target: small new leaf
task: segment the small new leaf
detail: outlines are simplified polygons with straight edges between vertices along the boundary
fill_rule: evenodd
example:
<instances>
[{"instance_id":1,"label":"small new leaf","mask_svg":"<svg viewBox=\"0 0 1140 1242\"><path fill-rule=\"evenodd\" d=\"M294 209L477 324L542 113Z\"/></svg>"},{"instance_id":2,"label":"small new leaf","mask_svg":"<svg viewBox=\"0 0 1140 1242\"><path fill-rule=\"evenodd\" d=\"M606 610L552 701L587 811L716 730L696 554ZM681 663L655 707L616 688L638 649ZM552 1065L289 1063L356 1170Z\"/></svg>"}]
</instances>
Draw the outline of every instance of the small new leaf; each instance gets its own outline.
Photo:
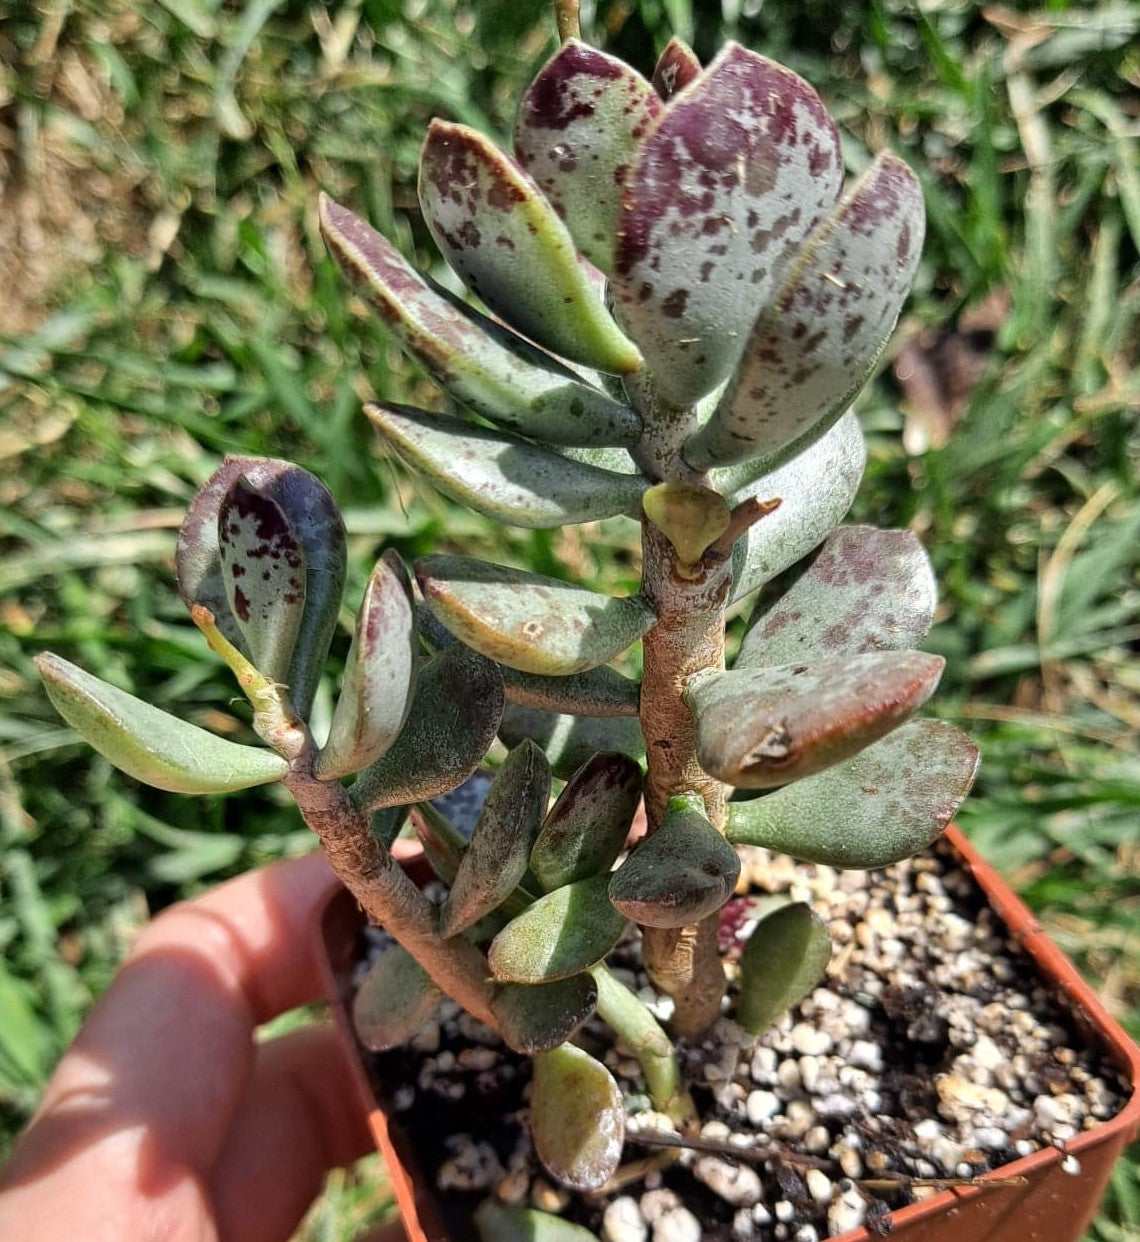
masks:
<instances>
[{"instance_id":1,"label":"small new leaf","mask_svg":"<svg viewBox=\"0 0 1140 1242\"><path fill-rule=\"evenodd\" d=\"M646 517L670 540L682 568L698 563L707 548L727 530L730 519L729 507L719 494L701 486L679 482L663 482L647 490L642 498L642 504Z\"/></svg>"}]
</instances>

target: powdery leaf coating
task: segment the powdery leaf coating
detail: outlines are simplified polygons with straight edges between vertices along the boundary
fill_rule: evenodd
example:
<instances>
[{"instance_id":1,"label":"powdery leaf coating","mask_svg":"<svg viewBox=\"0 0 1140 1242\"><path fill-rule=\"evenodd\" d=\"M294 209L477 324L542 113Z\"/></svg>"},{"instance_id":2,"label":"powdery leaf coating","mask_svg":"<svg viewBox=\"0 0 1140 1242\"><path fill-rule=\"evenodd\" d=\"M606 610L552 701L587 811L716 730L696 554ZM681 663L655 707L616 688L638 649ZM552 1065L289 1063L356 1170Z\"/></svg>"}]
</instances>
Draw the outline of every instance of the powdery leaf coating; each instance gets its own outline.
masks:
<instances>
[{"instance_id":1,"label":"powdery leaf coating","mask_svg":"<svg viewBox=\"0 0 1140 1242\"><path fill-rule=\"evenodd\" d=\"M739 1025L754 1036L762 1033L785 1012L805 998L824 977L831 957L831 944L826 925L804 902L792 902L779 907L760 920L745 946L740 960L739 989L735 1018Z\"/></svg>"},{"instance_id":2,"label":"powdery leaf coating","mask_svg":"<svg viewBox=\"0 0 1140 1242\"><path fill-rule=\"evenodd\" d=\"M753 525L733 546L733 583L730 602L734 602L769 581L814 549L841 521L857 494L866 458L865 442L857 417L850 411L835 426L797 455L728 496L730 506L750 497L762 500L781 499L780 507Z\"/></svg>"},{"instance_id":3,"label":"powdery leaf coating","mask_svg":"<svg viewBox=\"0 0 1140 1242\"><path fill-rule=\"evenodd\" d=\"M534 1058L530 1102L530 1116L536 1155L559 1183L577 1190L596 1190L606 1183L619 1166L624 1139L624 1111L619 1086L605 1066L581 1049L567 1043Z\"/></svg>"},{"instance_id":4,"label":"powdery leaf coating","mask_svg":"<svg viewBox=\"0 0 1140 1242\"><path fill-rule=\"evenodd\" d=\"M641 354L616 325L605 306L601 292L580 263L567 227L518 164L474 129L436 119L431 124L420 160L419 195L424 217L441 252L466 285L495 313L539 344L574 362L623 375L639 368Z\"/></svg>"},{"instance_id":5,"label":"powdery leaf coating","mask_svg":"<svg viewBox=\"0 0 1140 1242\"><path fill-rule=\"evenodd\" d=\"M561 1218L535 1209L505 1205L493 1197L487 1197L476 1209L473 1216L481 1242L597 1242L596 1236L583 1227Z\"/></svg>"},{"instance_id":6,"label":"powdery leaf coating","mask_svg":"<svg viewBox=\"0 0 1140 1242\"><path fill-rule=\"evenodd\" d=\"M858 525L837 529L826 540L808 568L781 597L753 621L742 642L734 666L737 670L916 646L929 631L937 602L935 576L923 546L913 532Z\"/></svg>"},{"instance_id":7,"label":"powdery leaf coating","mask_svg":"<svg viewBox=\"0 0 1140 1242\"><path fill-rule=\"evenodd\" d=\"M608 662L629 647L655 622L654 614L638 597L614 598L548 577L459 556L444 555L419 558L414 569L424 600L434 615L463 643L506 666L535 674L570 675Z\"/></svg>"},{"instance_id":8,"label":"powdery leaf coating","mask_svg":"<svg viewBox=\"0 0 1140 1242\"><path fill-rule=\"evenodd\" d=\"M504 1040L514 1051L527 1055L552 1049L569 1039L594 1011L597 1000L597 987L590 973L584 972L565 979L540 985L518 984L501 984L491 1005Z\"/></svg>"},{"instance_id":9,"label":"powdery leaf coating","mask_svg":"<svg viewBox=\"0 0 1140 1242\"><path fill-rule=\"evenodd\" d=\"M595 753L601 751L617 751L638 760L644 759L646 747L639 720L627 717L609 718L563 714L512 705L508 705L504 712L499 732L504 743L511 747L524 737L530 737L543 747L555 775L562 779L568 779Z\"/></svg>"},{"instance_id":10,"label":"powdery leaf coating","mask_svg":"<svg viewBox=\"0 0 1140 1242\"><path fill-rule=\"evenodd\" d=\"M408 571L397 553L389 551L379 560L370 577L356 621L355 629L327 742L319 754L315 773L320 780L332 780L356 771L378 760L398 737L412 703L418 669L416 613Z\"/></svg>"},{"instance_id":11,"label":"powdery leaf coating","mask_svg":"<svg viewBox=\"0 0 1140 1242\"><path fill-rule=\"evenodd\" d=\"M273 501L287 518L302 549L305 572L305 597L304 610L287 677L281 679L288 685L291 703L302 717L307 716L327 655L337 620L345 579L347 554L344 524L331 494L315 476L289 462L269 458L228 457L194 497L180 530L176 554L176 573L180 595L188 607L198 604L210 610L224 636L245 654L253 656L230 607L218 542L219 509L231 488L240 478L250 490Z\"/></svg>"},{"instance_id":12,"label":"powdery leaf coating","mask_svg":"<svg viewBox=\"0 0 1140 1242\"><path fill-rule=\"evenodd\" d=\"M488 951L488 960L493 974L499 981L536 984L566 978L588 969L601 960L619 940L626 926L626 918L614 908L607 895L609 876L604 874L590 877L562 887L541 897L504 927L492 941Z\"/></svg>"},{"instance_id":13,"label":"powdery leaf coating","mask_svg":"<svg viewBox=\"0 0 1140 1242\"><path fill-rule=\"evenodd\" d=\"M592 875L608 872L623 848L641 797L642 775L639 764L629 756L618 752L602 752L593 756L572 776L542 824L530 855L530 869L546 892Z\"/></svg>"},{"instance_id":14,"label":"powdery leaf coating","mask_svg":"<svg viewBox=\"0 0 1140 1242\"><path fill-rule=\"evenodd\" d=\"M751 789L769 788L810 776L851 756L899 726L932 695L946 663L942 657L923 652L871 652L810 665L795 664L730 672L707 677L685 696L696 716L698 758L708 773L734 786Z\"/></svg>"},{"instance_id":15,"label":"powdery leaf coating","mask_svg":"<svg viewBox=\"0 0 1140 1242\"><path fill-rule=\"evenodd\" d=\"M699 77L701 70L700 62L691 48L682 40L675 36L668 43L658 60L652 75L652 84L662 99L667 101Z\"/></svg>"},{"instance_id":16,"label":"powdery leaf coating","mask_svg":"<svg viewBox=\"0 0 1140 1242\"><path fill-rule=\"evenodd\" d=\"M515 889L526 873L530 851L549 803L552 773L542 751L528 739L512 750L503 764L487 796L468 847L464 853L449 892L440 909L439 922L440 934L446 937L458 935L494 909Z\"/></svg>"},{"instance_id":17,"label":"powdery leaf coating","mask_svg":"<svg viewBox=\"0 0 1140 1242\"><path fill-rule=\"evenodd\" d=\"M444 794L467 779L479 766L498 728L505 702L501 678L494 663L458 643L428 660L420 671L414 698L405 725L393 745L380 759L362 771L349 791L355 805L371 812L389 806L419 802Z\"/></svg>"},{"instance_id":18,"label":"powdery leaf coating","mask_svg":"<svg viewBox=\"0 0 1140 1242\"><path fill-rule=\"evenodd\" d=\"M700 811L678 798L671 803L659 829L641 841L610 878L609 897L618 910L641 925L662 928L677 928L699 922L723 906L732 894L740 872L740 860L733 848Z\"/></svg>"},{"instance_id":19,"label":"powdery leaf coating","mask_svg":"<svg viewBox=\"0 0 1140 1242\"><path fill-rule=\"evenodd\" d=\"M829 770L752 801L729 803L728 838L738 845L757 845L783 852L805 861L852 869L879 869L928 847L947 825L971 787L979 760L977 747L956 727L938 720L912 721L879 742Z\"/></svg>"},{"instance_id":20,"label":"powdery leaf coating","mask_svg":"<svg viewBox=\"0 0 1140 1242\"><path fill-rule=\"evenodd\" d=\"M353 1024L357 1037L363 1046L373 1052L385 1051L403 1043L414 1035L435 1013L443 994L409 952L397 944L389 944L372 964L354 999L352 1011Z\"/></svg>"},{"instance_id":21,"label":"powdery leaf coating","mask_svg":"<svg viewBox=\"0 0 1140 1242\"><path fill-rule=\"evenodd\" d=\"M640 684L622 675L612 668L602 665L578 674L556 677L535 675L504 667L501 671L509 703L551 712L607 717L620 716L636 717L639 709Z\"/></svg>"},{"instance_id":22,"label":"powdery leaf coating","mask_svg":"<svg viewBox=\"0 0 1140 1242\"><path fill-rule=\"evenodd\" d=\"M569 369L493 321L456 301L423 278L381 234L355 215L322 195L319 206L322 230L330 251L376 307L384 323L402 345L456 400L501 425L551 444L586 445L627 445L636 442L640 422L633 410L585 383Z\"/></svg>"},{"instance_id":23,"label":"powdery leaf coating","mask_svg":"<svg viewBox=\"0 0 1140 1242\"><path fill-rule=\"evenodd\" d=\"M727 377L741 352L749 328L782 280L788 261L839 194L843 172L837 131L815 91L793 72L730 42L698 80L673 99L644 144L627 186L617 245L613 288L621 321L642 350L661 397L678 405L690 405Z\"/></svg>"},{"instance_id":24,"label":"powdery leaf coating","mask_svg":"<svg viewBox=\"0 0 1140 1242\"><path fill-rule=\"evenodd\" d=\"M516 119L514 139L517 156L566 225L580 252L607 274L611 270L623 188L639 146L663 105L648 82L622 61L572 38L562 45L524 92Z\"/></svg>"},{"instance_id":25,"label":"powdery leaf coating","mask_svg":"<svg viewBox=\"0 0 1140 1242\"><path fill-rule=\"evenodd\" d=\"M910 169L890 153L880 155L839 206L815 228L780 289L754 323L735 372L712 417L683 450L684 459L699 470L776 452L817 426L823 430L844 411L869 378L888 341L917 269L924 229L922 189Z\"/></svg>"},{"instance_id":26,"label":"powdery leaf coating","mask_svg":"<svg viewBox=\"0 0 1140 1242\"><path fill-rule=\"evenodd\" d=\"M623 514L636 515L646 483L638 476L617 474L575 461L507 433L479 429L453 418L395 405L366 405L365 414L400 457L446 495L480 513L511 525L532 528L551 528Z\"/></svg>"},{"instance_id":27,"label":"powdery leaf coating","mask_svg":"<svg viewBox=\"0 0 1140 1242\"><path fill-rule=\"evenodd\" d=\"M96 677L54 654L46 653L35 658L49 698L58 712L91 746L127 775L159 789L186 794L219 794L248 788L284 778L288 770L287 762L271 750L234 744L181 720Z\"/></svg>"}]
</instances>

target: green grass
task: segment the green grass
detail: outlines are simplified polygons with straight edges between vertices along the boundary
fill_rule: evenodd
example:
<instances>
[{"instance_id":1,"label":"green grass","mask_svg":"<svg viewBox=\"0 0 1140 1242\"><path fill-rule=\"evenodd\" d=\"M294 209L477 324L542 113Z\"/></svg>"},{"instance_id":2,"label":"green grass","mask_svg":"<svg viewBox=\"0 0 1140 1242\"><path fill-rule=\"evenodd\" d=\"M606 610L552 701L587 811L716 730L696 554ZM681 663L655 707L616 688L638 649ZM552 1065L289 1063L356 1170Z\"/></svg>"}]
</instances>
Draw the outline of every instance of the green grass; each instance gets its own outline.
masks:
<instances>
[{"instance_id":1,"label":"green grass","mask_svg":"<svg viewBox=\"0 0 1140 1242\"><path fill-rule=\"evenodd\" d=\"M634 570L632 530L620 522L562 533L497 532L381 462L358 407L369 393L425 404L439 399L341 283L314 224L318 188L351 204L428 265L436 262L413 204L417 145L434 113L506 134L518 90L555 42L544 5L419 0L413 22L396 0L327 4L76 0L64 6L13 0L0 19L0 152L7 165L0 257L15 294L0 327L0 821L0 1152L28 1113L47 1072L150 911L233 872L309 848L309 839L278 792L192 802L136 787L74 741L39 691L30 658L46 646L188 718L240 735L232 691L173 595L169 559L182 506L225 451L293 456L322 476L350 516L353 593L382 545L411 557L432 548L494 544L498 558L624 586ZM982 744L985 766L961 823L1009 876L1133 1034L1140 1034L1140 764L1135 741L1140 715L1140 499L1137 494L1140 312L1137 10L1131 4L1018 6L994 24L977 4L776 0L761 5L598 0L594 37L646 70L673 25L707 57L726 33L789 63L815 82L839 119L852 168L885 144L898 149L925 177L930 218L927 251L902 334L948 324L996 289L1009 294L980 382L945 448L907 452L900 390L888 370L860 400L872 456L856 517L916 528L934 557L944 596L932 643L949 668L935 710L964 724ZM1135 1161L1120 1165L1094 1238L1114 1242L1140 1233L1140 1178ZM373 1182L343 1180L336 1193L348 1216L375 1208ZM327 1200L310 1223L311 1238L343 1236Z\"/></svg>"}]
</instances>

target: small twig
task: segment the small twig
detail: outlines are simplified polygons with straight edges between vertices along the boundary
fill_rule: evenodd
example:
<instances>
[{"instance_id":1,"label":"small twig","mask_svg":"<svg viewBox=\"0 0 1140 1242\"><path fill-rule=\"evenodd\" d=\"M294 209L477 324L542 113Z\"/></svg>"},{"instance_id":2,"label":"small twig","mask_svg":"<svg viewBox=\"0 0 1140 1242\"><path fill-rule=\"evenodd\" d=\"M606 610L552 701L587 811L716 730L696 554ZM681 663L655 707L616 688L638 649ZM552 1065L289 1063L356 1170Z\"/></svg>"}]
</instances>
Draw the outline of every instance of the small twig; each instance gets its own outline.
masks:
<instances>
[{"instance_id":1,"label":"small twig","mask_svg":"<svg viewBox=\"0 0 1140 1242\"><path fill-rule=\"evenodd\" d=\"M564 43L571 39L580 39L581 35L579 0L555 0L555 13L560 42Z\"/></svg>"},{"instance_id":2,"label":"small twig","mask_svg":"<svg viewBox=\"0 0 1140 1242\"><path fill-rule=\"evenodd\" d=\"M736 540L758 521L780 507L782 500L778 498L763 500L749 497L733 508L730 514L729 524L723 534L707 549L707 553L729 554Z\"/></svg>"}]
</instances>

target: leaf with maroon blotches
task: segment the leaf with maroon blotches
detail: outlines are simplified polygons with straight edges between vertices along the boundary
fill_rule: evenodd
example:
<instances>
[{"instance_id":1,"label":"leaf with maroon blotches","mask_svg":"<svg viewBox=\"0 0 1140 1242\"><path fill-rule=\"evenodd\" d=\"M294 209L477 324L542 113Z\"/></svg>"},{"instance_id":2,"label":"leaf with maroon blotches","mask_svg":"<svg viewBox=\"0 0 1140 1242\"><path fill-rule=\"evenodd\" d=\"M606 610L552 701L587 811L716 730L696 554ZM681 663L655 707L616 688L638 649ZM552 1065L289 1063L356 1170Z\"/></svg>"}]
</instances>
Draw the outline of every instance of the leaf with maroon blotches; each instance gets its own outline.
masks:
<instances>
[{"instance_id":1,"label":"leaf with maroon blotches","mask_svg":"<svg viewBox=\"0 0 1140 1242\"><path fill-rule=\"evenodd\" d=\"M700 62L688 44L675 35L670 40L656 63L652 76L652 85L663 100L667 101L699 77L701 70Z\"/></svg>"},{"instance_id":2,"label":"leaf with maroon blotches","mask_svg":"<svg viewBox=\"0 0 1140 1242\"><path fill-rule=\"evenodd\" d=\"M619 1165L624 1139L624 1112L620 1090L607 1068L579 1047L567 1043L534 1057L530 1103L530 1121L535 1150L546 1169L561 1184L579 1190L597 1190L607 1182Z\"/></svg>"}]
</instances>

